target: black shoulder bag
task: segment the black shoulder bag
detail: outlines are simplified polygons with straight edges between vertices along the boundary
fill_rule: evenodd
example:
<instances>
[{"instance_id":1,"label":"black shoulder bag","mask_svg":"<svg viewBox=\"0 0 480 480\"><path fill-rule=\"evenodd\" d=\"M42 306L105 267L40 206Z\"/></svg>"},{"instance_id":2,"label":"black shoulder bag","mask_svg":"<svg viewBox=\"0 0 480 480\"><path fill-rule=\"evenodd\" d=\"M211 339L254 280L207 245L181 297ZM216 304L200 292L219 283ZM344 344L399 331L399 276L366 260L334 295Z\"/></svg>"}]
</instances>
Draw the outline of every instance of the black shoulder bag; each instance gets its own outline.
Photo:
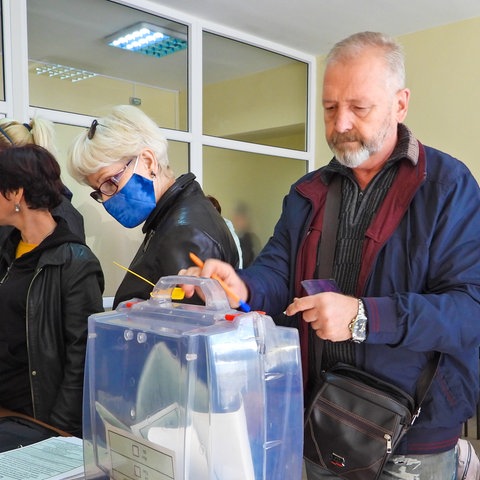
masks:
<instances>
[{"instance_id":1,"label":"black shoulder bag","mask_svg":"<svg viewBox=\"0 0 480 480\"><path fill-rule=\"evenodd\" d=\"M304 457L316 464L342 478L349 480L375 480L379 478L386 462L420 413L420 407L433 380L440 360L440 354L435 352L420 376L416 388L415 399L398 387L353 366L339 363L327 371L322 371L320 366L323 342L318 336L314 335L316 383L305 411L304 438ZM327 196L319 253L320 265L319 278L329 278L332 271L339 211L340 207L340 191L341 179L337 177L330 187Z\"/></svg>"}]
</instances>

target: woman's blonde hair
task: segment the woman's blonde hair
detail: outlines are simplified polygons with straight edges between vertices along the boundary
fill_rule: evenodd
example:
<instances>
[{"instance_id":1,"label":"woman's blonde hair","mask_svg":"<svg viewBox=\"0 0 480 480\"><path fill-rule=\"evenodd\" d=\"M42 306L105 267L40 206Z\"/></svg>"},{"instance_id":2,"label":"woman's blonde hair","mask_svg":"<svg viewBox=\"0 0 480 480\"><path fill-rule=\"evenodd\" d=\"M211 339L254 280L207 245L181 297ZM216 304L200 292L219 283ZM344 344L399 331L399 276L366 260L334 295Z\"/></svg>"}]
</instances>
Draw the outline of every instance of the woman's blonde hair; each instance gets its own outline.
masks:
<instances>
[{"instance_id":1,"label":"woman's blonde hair","mask_svg":"<svg viewBox=\"0 0 480 480\"><path fill-rule=\"evenodd\" d=\"M84 131L77 136L69 150L67 166L71 176L81 183L87 183L86 177L96 172L102 168L123 159L136 156L145 148L150 148L154 153L159 167L163 169L165 174L171 176L167 152L167 141L156 123L142 111L136 107L128 105L120 105L113 108L109 114L95 120L90 129Z\"/></svg>"},{"instance_id":2,"label":"woman's blonde hair","mask_svg":"<svg viewBox=\"0 0 480 480\"><path fill-rule=\"evenodd\" d=\"M0 148L12 146L23 146L29 144L39 145L47 150L54 156L56 156L55 139L55 131L53 123L48 120L40 118L34 118L28 123L23 123L6 118L0 118Z\"/></svg>"}]
</instances>

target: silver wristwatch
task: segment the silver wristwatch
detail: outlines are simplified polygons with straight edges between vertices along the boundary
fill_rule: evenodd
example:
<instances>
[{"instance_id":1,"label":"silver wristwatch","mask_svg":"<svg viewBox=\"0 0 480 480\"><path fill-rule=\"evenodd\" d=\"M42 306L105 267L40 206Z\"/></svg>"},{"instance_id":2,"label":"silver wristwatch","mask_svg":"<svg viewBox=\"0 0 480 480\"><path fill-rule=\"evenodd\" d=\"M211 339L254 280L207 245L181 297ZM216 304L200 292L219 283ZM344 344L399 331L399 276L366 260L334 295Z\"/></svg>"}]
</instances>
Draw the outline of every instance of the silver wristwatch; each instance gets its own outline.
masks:
<instances>
[{"instance_id":1,"label":"silver wristwatch","mask_svg":"<svg viewBox=\"0 0 480 480\"><path fill-rule=\"evenodd\" d=\"M353 318L349 325L349 327L351 334L351 340L356 343L360 343L365 341L366 337L367 315L366 317L363 301L360 299L358 299L358 309L356 317Z\"/></svg>"}]
</instances>

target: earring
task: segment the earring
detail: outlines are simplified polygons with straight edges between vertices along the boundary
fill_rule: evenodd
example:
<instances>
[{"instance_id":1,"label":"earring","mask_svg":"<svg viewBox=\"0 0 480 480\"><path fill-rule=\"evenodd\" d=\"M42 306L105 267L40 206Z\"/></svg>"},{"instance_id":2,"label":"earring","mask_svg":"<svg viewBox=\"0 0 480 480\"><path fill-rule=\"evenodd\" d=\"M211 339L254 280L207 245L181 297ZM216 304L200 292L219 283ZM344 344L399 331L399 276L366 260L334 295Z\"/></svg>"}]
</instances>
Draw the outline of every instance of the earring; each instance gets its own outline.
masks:
<instances>
[{"instance_id":1,"label":"earring","mask_svg":"<svg viewBox=\"0 0 480 480\"><path fill-rule=\"evenodd\" d=\"M156 175L152 170L150 174L151 178L156 178Z\"/></svg>"},{"instance_id":2,"label":"earring","mask_svg":"<svg viewBox=\"0 0 480 480\"><path fill-rule=\"evenodd\" d=\"M20 206L17 202L16 204L15 202L14 209L16 213L20 212Z\"/></svg>"}]
</instances>

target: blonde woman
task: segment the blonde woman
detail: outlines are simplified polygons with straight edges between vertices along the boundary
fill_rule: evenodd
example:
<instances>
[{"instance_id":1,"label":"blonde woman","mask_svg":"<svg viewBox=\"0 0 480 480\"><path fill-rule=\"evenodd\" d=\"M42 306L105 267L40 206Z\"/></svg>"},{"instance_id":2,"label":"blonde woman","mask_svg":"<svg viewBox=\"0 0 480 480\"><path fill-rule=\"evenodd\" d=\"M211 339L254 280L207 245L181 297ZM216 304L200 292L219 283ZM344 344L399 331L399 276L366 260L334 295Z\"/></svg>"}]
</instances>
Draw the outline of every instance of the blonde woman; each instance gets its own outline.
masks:
<instances>
[{"instance_id":1,"label":"blonde woman","mask_svg":"<svg viewBox=\"0 0 480 480\"><path fill-rule=\"evenodd\" d=\"M154 121L139 109L129 105L121 105L113 108L106 116L93 121L90 128L79 135L71 147L68 166L73 177L92 188L91 197L102 205L119 223L128 228L132 228L143 223L144 241L130 265L131 270L155 284L162 276L177 274L179 270L192 265L188 252L193 252L201 258L218 258L237 267L239 259L235 243L225 222L204 194L194 175L189 173L176 178L170 167L167 154L167 141ZM122 301L134 298L148 299L152 286L128 272L116 293L113 306L115 307Z\"/></svg>"}]
</instances>

